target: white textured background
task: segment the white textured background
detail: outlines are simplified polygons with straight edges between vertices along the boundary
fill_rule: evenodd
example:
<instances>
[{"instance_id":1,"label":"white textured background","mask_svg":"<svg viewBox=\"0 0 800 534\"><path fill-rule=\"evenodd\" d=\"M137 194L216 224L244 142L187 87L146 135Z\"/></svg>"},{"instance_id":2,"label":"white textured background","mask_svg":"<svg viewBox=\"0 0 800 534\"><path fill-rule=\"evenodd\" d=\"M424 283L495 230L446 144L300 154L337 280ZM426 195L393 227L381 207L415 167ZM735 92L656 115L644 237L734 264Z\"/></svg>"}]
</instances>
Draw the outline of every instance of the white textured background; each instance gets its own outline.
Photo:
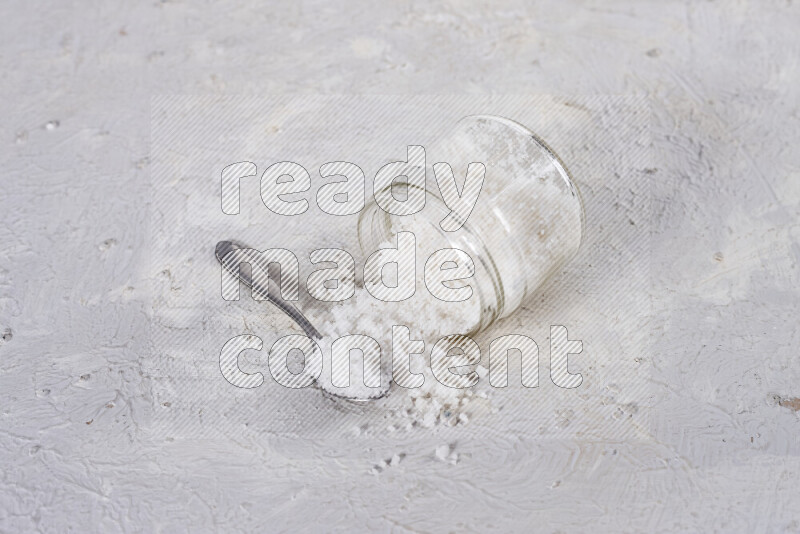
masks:
<instances>
[{"instance_id":1,"label":"white textured background","mask_svg":"<svg viewBox=\"0 0 800 534\"><path fill-rule=\"evenodd\" d=\"M798 367L800 213L800 90L800 7L790 1L716 2L585 2L493 3L491 7L471 2L370 3L130 2L4 2L1 6L0 152L4 165L0 195L0 529L7 531L107 531L298 530L454 531L573 531L800 532L800 371ZM151 433L152 387L146 374L149 310L147 245L150 95L176 93L517 93L646 95L651 102L654 164L652 255L653 353L645 357L652 395L647 439L544 441L461 437L457 447L468 452L456 466L434 462L431 449L407 449L408 458L376 475L348 475L357 466L322 444L284 434L238 441L222 435L201 440L167 439ZM358 451L370 466L384 451ZM563 413L547 413L544 423L557 424ZM494 446L484 462L477 444Z\"/></svg>"}]
</instances>

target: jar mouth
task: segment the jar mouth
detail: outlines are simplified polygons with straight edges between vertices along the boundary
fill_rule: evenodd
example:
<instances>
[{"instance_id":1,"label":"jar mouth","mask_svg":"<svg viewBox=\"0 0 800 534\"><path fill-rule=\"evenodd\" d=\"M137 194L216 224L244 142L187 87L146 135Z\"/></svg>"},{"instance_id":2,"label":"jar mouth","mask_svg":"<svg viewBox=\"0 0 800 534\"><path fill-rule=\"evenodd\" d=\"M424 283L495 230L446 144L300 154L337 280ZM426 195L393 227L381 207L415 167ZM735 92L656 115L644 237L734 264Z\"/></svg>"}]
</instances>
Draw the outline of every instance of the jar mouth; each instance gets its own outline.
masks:
<instances>
[{"instance_id":1,"label":"jar mouth","mask_svg":"<svg viewBox=\"0 0 800 534\"><path fill-rule=\"evenodd\" d=\"M579 247L583 245L586 233L585 207L582 195L578 186L569 170L562 160L558 155L546 142L527 127L514 120L495 115L483 114L476 114L463 117L458 121L460 123L472 120L482 120L493 121L503 125L526 137L530 138L533 142L546 152L567 189L573 197L577 200L579 207L581 229L580 234Z\"/></svg>"},{"instance_id":2,"label":"jar mouth","mask_svg":"<svg viewBox=\"0 0 800 534\"><path fill-rule=\"evenodd\" d=\"M489 327L497 320L505 315L506 300L502 277L493 257L480 231L468 220L463 222L459 229L451 232L446 232L437 224L437 231L455 248L462 250L466 247L469 254L476 266L476 275L481 272L480 278L488 281L492 289L491 293L486 291L487 287L479 281L473 285L473 289L477 294L481 309L480 322L470 331L463 334L468 335L473 335ZM437 191L427 190L427 195L440 215L439 220L451 212Z\"/></svg>"}]
</instances>

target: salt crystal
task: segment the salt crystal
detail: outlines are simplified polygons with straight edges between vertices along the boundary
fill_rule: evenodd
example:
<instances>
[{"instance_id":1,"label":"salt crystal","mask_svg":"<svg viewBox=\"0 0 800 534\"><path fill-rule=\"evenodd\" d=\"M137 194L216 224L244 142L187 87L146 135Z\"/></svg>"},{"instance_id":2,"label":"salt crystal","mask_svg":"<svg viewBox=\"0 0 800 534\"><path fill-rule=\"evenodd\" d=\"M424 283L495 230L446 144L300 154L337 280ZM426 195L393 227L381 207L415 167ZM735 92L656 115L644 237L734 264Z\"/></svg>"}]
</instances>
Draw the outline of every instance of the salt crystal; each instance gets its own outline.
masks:
<instances>
[{"instance_id":1,"label":"salt crystal","mask_svg":"<svg viewBox=\"0 0 800 534\"><path fill-rule=\"evenodd\" d=\"M428 411L423 417L422 426L426 428L432 428L436 422L437 414L432 411Z\"/></svg>"}]
</instances>

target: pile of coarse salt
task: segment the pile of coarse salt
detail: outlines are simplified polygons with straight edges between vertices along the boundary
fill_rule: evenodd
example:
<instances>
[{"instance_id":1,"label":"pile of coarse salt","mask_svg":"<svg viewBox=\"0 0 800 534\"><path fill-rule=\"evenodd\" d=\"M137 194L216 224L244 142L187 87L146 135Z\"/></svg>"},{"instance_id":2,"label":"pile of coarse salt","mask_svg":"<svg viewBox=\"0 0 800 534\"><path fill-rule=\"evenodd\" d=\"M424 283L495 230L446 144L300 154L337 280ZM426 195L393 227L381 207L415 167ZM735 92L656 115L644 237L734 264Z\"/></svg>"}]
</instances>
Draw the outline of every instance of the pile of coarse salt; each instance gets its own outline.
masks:
<instances>
[{"instance_id":1,"label":"pile of coarse salt","mask_svg":"<svg viewBox=\"0 0 800 534\"><path fill-rule=\"evenodd\" d=\"M425 286L423 278L425 258L432 252L442 247L441 236L426 222L413 227L417 243L417 289L411 298L397 302L384 302L372 296L362 287L358 287L353 297L331 308L325 321L317 327L324 336L320 344L324 357L322 374L317 381L320 388L334 396L354 401L367 401L385 396L391 388L391 396L402 395L406 398L400 408L392 412L396 420L389 426L389 430L411 429L416 426L429 428L439 425L467 424L469 420L468 407L474 397L487 398L486 393L480 384L488 379L486 367L477 366L476 371L481 379L474 388L450 388L437 380L430 371L430 350L440 338L448 335L470 333L480 321L480 304L477 294L463 302L447 302L434 297ZM392 351L392 328L395 324L409 327L411 340L424 340L425 348L423 352L410 355L410 371L414 374L423 373L424 384L417 388L407 388L391 383ZM349 387L333 386L332 375L331 346L336 339L348 335L366 335L377 341L381 352L354 350L350 352ZM373 368L380 359L381 388L366 387L362 370ZM343 378L337 375L336 383L341 384ZM382 247L397 246L387 242Z\"/></svg>"}]
</instances>

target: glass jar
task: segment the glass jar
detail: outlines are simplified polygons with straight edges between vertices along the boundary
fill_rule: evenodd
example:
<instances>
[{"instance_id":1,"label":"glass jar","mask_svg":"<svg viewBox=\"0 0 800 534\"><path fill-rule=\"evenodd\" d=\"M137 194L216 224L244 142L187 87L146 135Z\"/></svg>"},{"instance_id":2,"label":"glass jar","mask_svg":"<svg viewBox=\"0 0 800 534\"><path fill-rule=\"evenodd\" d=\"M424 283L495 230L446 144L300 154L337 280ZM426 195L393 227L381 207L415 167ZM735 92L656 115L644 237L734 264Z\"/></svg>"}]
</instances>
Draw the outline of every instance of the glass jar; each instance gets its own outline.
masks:
<instances>
[{"instance_id":1,"label":"glass jar","mask_svg":"<svg viewBox=\"0 0 800 534\"><path fill-rule=\"evenodd\" d=\"M432 233L438 242L417 243L417 251L428 255L438 249L448 247L460 249L468 253L475 264L475 275L468 281L480 305L480 320L463 333L472 335L514 312L551 276L562 268L577 252L582 241L585 223L582 199L564 164L550 148L527 128L511 120L496 116L479 115L462 118L448 137L426 152L426 204L423 210L411 216L398 216L387 213L373 200L362 210L358 225L360 246L366 255L388 241L393 242L396 232L419 230L421 224L436 227L424 232L429 242ZM485 179L476 203L465 223L457 231L445 232L439 224L449 213L430 168L434 162L447 162L451 167L461 190L468 163L477 162L485 164Z\"/></svg>"}]
</instances>

